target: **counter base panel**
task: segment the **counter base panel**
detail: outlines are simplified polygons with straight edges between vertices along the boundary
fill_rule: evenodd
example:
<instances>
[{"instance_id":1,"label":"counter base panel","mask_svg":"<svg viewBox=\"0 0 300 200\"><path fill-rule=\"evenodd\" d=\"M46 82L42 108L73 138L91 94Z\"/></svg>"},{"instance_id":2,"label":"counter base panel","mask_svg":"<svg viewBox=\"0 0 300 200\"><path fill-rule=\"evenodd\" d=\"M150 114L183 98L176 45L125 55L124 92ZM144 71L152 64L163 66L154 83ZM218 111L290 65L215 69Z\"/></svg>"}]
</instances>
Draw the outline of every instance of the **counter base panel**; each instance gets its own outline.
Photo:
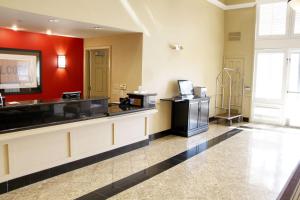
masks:
<instances>
[{"instance_id":1,"label":"counter base panel","mask_svg":"<svg viewBox=\"0 0 300 200\"><path fill-rule=\"evenodd\" d=\"M42 180L82 167L95 163L149 144L149 116L157 112L156 109L151 110L116 116L83 121L54 126L15 132L0 135L0 193L7 192L33 183Z\"/></svg>"},{"instance_id":2,"label":"counter base panel","mask_svg":"<svg viewBox=\"0 0 300 200\"><path fill-rule=\"evenodd\" d=\"M24 187L31 184L51 178L58 175L78 169L86 166L91 165L116 156L120 155L145 146L149 145L149 139L148 139L128 145L109 151L92 156L58 166L37 172L24 176L14 179L1 183L0 184L0 194L3 194L19 188Z\"/></svg>"}]
</instances>

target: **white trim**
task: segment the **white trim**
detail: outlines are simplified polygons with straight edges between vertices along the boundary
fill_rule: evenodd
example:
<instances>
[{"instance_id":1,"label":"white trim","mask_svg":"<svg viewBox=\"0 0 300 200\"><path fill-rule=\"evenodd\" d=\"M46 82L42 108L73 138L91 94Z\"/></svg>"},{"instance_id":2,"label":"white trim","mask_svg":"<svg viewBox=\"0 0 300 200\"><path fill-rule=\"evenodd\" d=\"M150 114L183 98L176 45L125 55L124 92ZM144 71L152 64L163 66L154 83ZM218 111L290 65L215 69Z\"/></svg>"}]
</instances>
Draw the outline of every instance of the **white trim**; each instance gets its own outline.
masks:
<instances>
[{"instance_id":1,"label":"white trim","mask_svg":"<svg viewBox=\"0 0 300 200\"><path fill-rule=\"evenodd\" d=\"M256 6L256 2L246 3L231 5L227 5L218 0L206 0L210 3L224 10L233 10L238 9L251 8Z\"/></svg>"},{"instance_id":2,"label":"white trim","mask_svg":"<svg viewBox=\"0 0 300 200\"><path fill-rule=\"evenodd\" d=\"M218 0L207 0L208 2L224 10L226 10L226 8L227 6L223 3Z\"/></svg>"},{"instance_id":3,"label":"white trim","mask_svg":"<svg viewBox=\"0 0 300 200\"><path fill-rule=\"evenodd\" d=\"M256 2L253 2L249 3L245 3L233 5L226 5L226 10L231 10L240 9L251 8L256 6Z\"/></svg>"}]
</instances>

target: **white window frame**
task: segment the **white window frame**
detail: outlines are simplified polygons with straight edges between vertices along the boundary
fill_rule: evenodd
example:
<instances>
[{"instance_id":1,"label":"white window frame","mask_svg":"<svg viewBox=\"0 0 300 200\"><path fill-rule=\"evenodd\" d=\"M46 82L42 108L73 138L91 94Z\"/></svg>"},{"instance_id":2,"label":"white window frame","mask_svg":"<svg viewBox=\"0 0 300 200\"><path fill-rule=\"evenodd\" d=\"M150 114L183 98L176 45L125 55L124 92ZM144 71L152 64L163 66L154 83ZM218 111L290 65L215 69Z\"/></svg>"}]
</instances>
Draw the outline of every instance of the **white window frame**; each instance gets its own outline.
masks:
<instances>
[{"instance_id":1,"label":"white window frame","mask_svg":"<svg viewBox=\"0 0 300 200\"><path fill-rule=\"evenodd\" d=\"M291 18L290 22L291 20L290 25L291 23L290 28L291 30L290 31L291 39L298 39L299 41L300 37L300 33L294 33L296 18L295 19L296 15L296 12L294 11L290 8L291 12L290 10L290 20Z\"/></svg>"},{"instance_id":2,"label":"white window frame","mask_svg":"<svg viewBox=\"0 0 300 200\"><path fill-rule=\"evenodd\" d=\"M288 92L290 87L289 83L290 84L288 79L289 79L290 72L291 68L291 60L289 60L288 64L287 62L286 83L285 82L286 86L285 101L286 102L287 102L288 94L289 96ZM291 55L294 53L299 53L300 55L300 47L298 48L290 48L287 53L289 59L291 59ZM288 111L286 107L287 106L285 102L284 113L285 111L284 115L285 119L286 120L284 125L288 125L289 127L289 122L290 118L288 116L287 110ZM299 126L296 126L296 128L299 128Z\"/></svg>"},{"instance_id":3,"label":"white window frame","mask_svg":"<svg viewBox=\"0 0 300 200\"><path fill-rule=\"evenodd\" d=\"M286 76L288 68L287 63L288 53L286 49L261 49L255 51L255 58L253 74L254 74L253 79L253 101L254 99L256 103L269 104L273 104L282 105L284 104L286 89L286 82L285 82L287 77ZM257 63L257 55L260 53L282 53L284 54L283 69L283 81L282 85L281 98L277 100L264 99L260 98L255 98L256 87Z\"/></svg>"},{"instance_id":4,"label":"white window frame","mask_svg":"<svg viewBox=\"0 0 300 200\"><path fill-rule=\"evenodd\" d=\"M260 13L260 6L264 4L274 3L279 2L287 2L287 0L257 0L256 13L256 23L256 40L271 40L278 39L276 40L282 39L286 39L290 37L291 33L291 13L292 13L291 9L289 5L287 5L287 9L286 24L286 30L285 34L281 35L259 35L259 31Z\"/></svg>"},{"instance_id":5,"label":"white window frame","mask_svg":"<svg viewBox=\"0 0 300 200\"><path fill-rule=\"evenodd\" d=\"M259 36L258 32L259 24L259 9L261 4L276 2L285 1L283 0L257 0L256 24L255 39L255 49L253 67L252 92L250 121L283 125L286 125L287 114L286 113L286 105L288 94L287 95L288 85L288 81L287 79L289 75L290 64L286 59L291 57L291 53L296 52L300 52L300 34L294 34L295 16L295 12L288 6L287 14L286 33L285 35L279 35ZM284 67L283 78L282 99L275 101L255 98L256 79L257 65L257 54L261 52L271 52L269 51L278 52L283 52L285 55L285 59L286 63ZM254 119L254 111L255 107L264 107L269 108L280 109L282 115L275 120L267 117L263 117L257 116Z\"/></svg>"},{"instance_id":6,"label":"white window frame","mask_svg":"<svg viewBox=\"0 0 300 200\"><path fill-rule=\"evenodd\" d=\"M288 67L287 59L289 55L289 53L287 49L282 49L277 48L279 49L259 49L255 50L254 66L253 73L253 78L252 89L253 87L252 100L251 113L250 120L254 122L260 122L274 124L284 125L285 121L285 112L284 114L285 107L284 109L286 98L287 85L286 83L287 79ZM281 94L282 94L280 99L276 100L263 99L259 98L255 98L256 88L257 59L257 55L260 53L275 53L277 52L282 53L284 54L283 67L283 78ZM266 107L270 108L279 109L282 114L281 117L276 120L271 120L262 118L258 119L254 117L254 110L256 106L259 107Z\"/></svg>"}]
</instances>

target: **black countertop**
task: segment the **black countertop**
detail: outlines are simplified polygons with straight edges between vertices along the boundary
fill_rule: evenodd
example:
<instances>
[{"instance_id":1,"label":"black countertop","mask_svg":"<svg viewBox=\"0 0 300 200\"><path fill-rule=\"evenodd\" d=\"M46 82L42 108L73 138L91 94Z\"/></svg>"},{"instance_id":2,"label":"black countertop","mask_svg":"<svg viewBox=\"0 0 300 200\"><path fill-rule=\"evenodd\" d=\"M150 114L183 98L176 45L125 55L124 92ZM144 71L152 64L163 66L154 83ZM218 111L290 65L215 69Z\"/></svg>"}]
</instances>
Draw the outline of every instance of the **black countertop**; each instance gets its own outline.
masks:
<instances>
[{"instance_id":1,"label":"black countertop","mask_svg":"<svg viewBox=\"0 0 300 200\"><path fill-rule=\"evenodd\" d=\"M35 100L17 101L7 102L5 106L1 107L0 108L0 112L2 109L11 108L22 107L33 106L37 106L55 104L63 104L73 102L82 102L86 101L103 100L107 100L110 98L106 97L93 97L91 98L70 99L65 99L57 98L59 99L41 100Z\"/></svg>"},{"instance_id":2,"label":"black countertop","mask_svg":"<svg viewBox=\"0 0 300 200\"><path fill-rule=\"evenodd\" d=\"M43 101L24 101L17 104L10 105L0 108L0 134L4 134L19 131L51 126L82 121L87 120L120 115L153 109L155 108L143 108L129 105L123 106L116 104L108 104L108 98L102 97L104 98L79 99L75 100L65 100L59 99Z\"/></svg>"},{"instance_id":3,"label":"black countertop","mask_svg":"<svg viewBox=\"0 0 300 200\"><path fill-rule=\"evenodd\" d=\"M113 116L125 114L137 112L142 111L154 109L155 108L141 108L143 107L132 106L128 105L124 106L117 104L109 104L108 111L107 115L109 116Z\"/></svg>"},{"instance_id":4,"label":"black countertop","mask_svg":"<svg viewBox=\"0 0 300 200\"><path fill-rule=\"evenodd\" d=\"M174 96L176 97L166 98L161 99L159 100L164 101L179 102L191 100L204 99L209 99L209 97L205 97L193 96L189 97L191 98L180 96Z\"/></svg>"}]
</instances>

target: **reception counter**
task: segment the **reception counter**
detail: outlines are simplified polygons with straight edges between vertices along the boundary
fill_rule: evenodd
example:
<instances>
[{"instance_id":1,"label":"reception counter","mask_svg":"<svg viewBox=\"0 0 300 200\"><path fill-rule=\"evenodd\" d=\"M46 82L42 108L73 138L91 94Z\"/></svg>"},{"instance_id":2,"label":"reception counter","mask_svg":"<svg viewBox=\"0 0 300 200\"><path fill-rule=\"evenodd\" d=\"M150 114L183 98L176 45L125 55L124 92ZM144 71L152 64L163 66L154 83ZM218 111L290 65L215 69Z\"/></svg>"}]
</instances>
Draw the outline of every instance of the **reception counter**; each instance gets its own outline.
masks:
<instances>
[{"instance_id":1,"label":"reception counter","mask_svg":"<svg viewBox=\"0 0 300 200\"><path fill-rule=\"evenodd\" d=\"M46 102L38 102L19 105L9 106L0 109L1 120L10 119L2 116L10 115L19 110L28 111L25 117L30 117L29 113L34 117L29 120L24 117L20 112L16 119L16 128L7 120L4 125L1 121L0 148L0 187L6 184L8 192L16 188L12 183L21 178L28 177L32 174L60 166L71 167L67 164L117 149L133 144L141 142L148 145L149 123L149 117L153 114L157 112L155 108L121 107L118 105L108 105L106 97L96 99L86 99L74 101L65 101L65 100ZM34 182L29 180L29 184Z\"/></svg>"},{"instance_id":2,"label":"reception counter","mask_svg":"<svg viewBox=\"0 0 300 200\"><path fill-rule=\"evenodd\" d=\"M46 100L36 100L16 102L12 104L9 104L4 107L0 107L0 134L43 127L56 125L99 118L110 116L114 116L147 110L152 109L128 105L122 106L118 104L108 104L108 98L104 97L100 97L98 98L80 99L66 100L62 99Z\"/></svg>"}]
</instances>

